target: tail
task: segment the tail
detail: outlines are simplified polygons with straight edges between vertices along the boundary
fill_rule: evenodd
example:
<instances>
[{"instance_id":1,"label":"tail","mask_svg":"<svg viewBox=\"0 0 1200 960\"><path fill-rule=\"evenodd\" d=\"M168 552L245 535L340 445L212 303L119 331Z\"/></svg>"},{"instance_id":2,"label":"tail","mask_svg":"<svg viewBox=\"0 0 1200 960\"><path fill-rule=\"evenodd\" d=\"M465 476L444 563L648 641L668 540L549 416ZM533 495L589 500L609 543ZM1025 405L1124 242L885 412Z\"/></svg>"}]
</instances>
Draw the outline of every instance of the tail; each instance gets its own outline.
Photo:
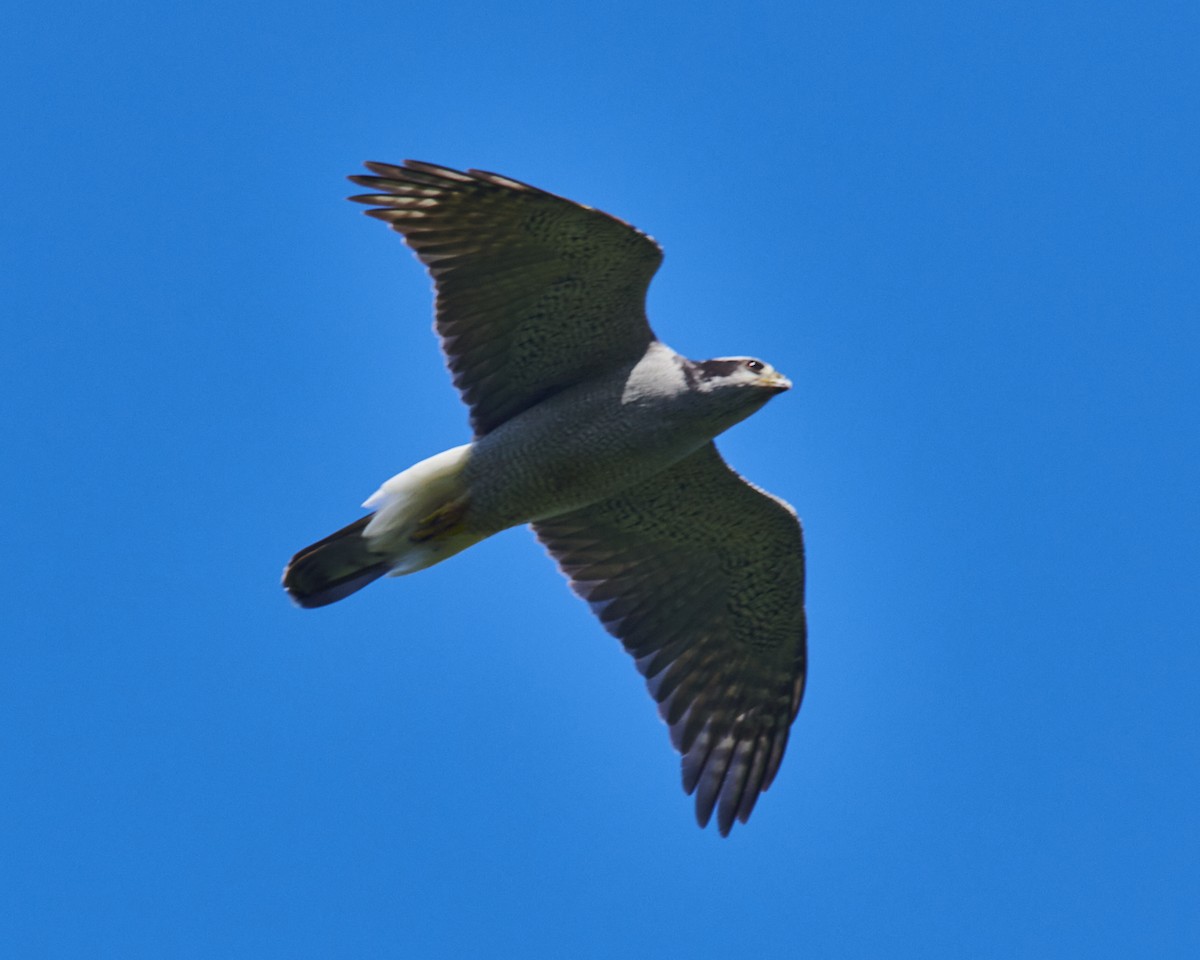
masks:
<instances>
[{"instance_id":1,"label":"tail","mask_svg":"<svg viewBox=\"0 0 1200 960\"><path fill-rule=\"evenodd\" d=\"M465 524L468 503L467 490L461 474L469 458L470 444L454 448L428 458L389 480L363 505L376 511L295 554L285 570L282 584L297 604L305 608L324 606L346 597L384 575L403 575L431 566L485 538L487 534L469 532Z\"/></svg>"},{"instance_id":2,"label":"tail","mask_svg":"<svg viewBox=\"0 0 1200 960\"><path fill-rule=\"evenodd\" d=\"M372 551L370 542L361 535L373 516L366 516L298 552L284 570L283 585L295 602L303 608L320 607L342 599L389 572L391 565L387 558Z\"/></svg>"}]
</instances>

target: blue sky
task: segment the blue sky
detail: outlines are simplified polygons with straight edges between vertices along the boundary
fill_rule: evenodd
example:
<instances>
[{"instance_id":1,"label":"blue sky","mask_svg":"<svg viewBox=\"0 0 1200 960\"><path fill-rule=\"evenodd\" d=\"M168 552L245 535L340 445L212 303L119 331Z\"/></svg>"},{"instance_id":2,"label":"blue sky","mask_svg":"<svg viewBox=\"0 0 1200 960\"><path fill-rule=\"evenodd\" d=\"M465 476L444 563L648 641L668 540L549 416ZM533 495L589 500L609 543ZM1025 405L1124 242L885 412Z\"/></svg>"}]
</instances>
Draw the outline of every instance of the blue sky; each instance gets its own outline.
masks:
<instances>
[{"instance_id":1,"label":"blue sky","mask_svg":"<svg viewBox=\"0 0 1200 960\"><path fill-rule=\"evenodd\" d=\"M1198 10L1190 3L648 4L135 4L17 8L0 36L5 212L0 220L5 534L0 692L0 954L16 957L1191 957L1200 952L1200 735L1197 728L1200 249ZM695 827L666 735L630 662L572 595L527 531L512 530L436 568L313 613L292 608L277 581L292 551L359 515L357 505L391 474L468 436L431 332L429 282L397 237L342 200L362 160L407 158L496 170L605 209L653 233L667 252L648 304L659 336L690 357L751 353L774 362L797 386L720 442L734 466L797 506L808 534L811 671L807 698L777 782L728 840Z\"/></svg>"}]
</instances>

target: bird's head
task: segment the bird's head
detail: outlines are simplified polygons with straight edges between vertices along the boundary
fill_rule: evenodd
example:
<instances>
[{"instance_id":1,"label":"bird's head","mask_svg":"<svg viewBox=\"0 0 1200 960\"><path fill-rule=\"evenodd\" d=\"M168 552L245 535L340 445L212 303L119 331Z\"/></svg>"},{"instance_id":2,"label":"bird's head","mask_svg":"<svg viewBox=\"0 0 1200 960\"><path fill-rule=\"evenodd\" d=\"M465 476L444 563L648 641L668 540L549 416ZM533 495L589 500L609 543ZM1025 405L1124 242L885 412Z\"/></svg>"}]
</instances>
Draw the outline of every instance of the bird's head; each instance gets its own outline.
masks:
<instances>
[{"instance_id":1,"label":"bird's head","mask_svg":"<svg viewBox=\"0 0 1200 960\"><path fill-rule=\"evenodd\" d=\"M691 371L691 388L704 399L704 403L711 411L715 407L719 412L722 430L752 414L773 397L791 388L792 383L767 362L752 357L723 357L693 363Z\"/></svg>"},{"instance_id":2,"label":"bird's head","mask_svg":"<svg viewBox=\"0 0 1200 960\"><path fill-rule=\"evenodd\" d=\"M718 390L754 388L768 392L757 396L762 401L791 388L792 382L767 362L751 357L722 357L695 363L701 389Z\"/></svg>"}]
</instances>

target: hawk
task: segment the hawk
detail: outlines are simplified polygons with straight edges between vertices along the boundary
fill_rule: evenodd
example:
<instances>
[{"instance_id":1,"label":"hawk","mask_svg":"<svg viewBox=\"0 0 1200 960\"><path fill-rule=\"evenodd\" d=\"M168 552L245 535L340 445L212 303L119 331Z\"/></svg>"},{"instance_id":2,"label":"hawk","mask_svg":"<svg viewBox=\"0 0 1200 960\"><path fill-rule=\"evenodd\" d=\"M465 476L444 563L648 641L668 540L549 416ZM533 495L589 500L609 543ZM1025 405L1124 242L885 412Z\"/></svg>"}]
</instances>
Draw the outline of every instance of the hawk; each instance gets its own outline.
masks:
<instances>
[{"instance_id":1,"label":"hawk","mask_svg":"<svg viewBox=\"0 0 1200 960\"><path fill-rule=\"evenodd\" d=\"M655 240L622 220L504 176L407 160L402 166L368 162L371 174L349 178L372 192L350 198L401 234L434 278L436 327L454 381L470 411L472 442L440 452L387 480L363 505L372 512L295 554L284 572L283 586L301 607L319 607L342 599L381 577L416 573L506 528L529 523L577 592L634 659L682 756L683 788L695 797L697 822L705 827L715 811L721 835L748 816L777 773L804 690L806 667L803 540L800 522L791 506L745 480L724 463L712 440L792 385L765 361L739 356L692 362L656 339L645 314L645 293L663 255Z\"/></svg>"}]
</instances>

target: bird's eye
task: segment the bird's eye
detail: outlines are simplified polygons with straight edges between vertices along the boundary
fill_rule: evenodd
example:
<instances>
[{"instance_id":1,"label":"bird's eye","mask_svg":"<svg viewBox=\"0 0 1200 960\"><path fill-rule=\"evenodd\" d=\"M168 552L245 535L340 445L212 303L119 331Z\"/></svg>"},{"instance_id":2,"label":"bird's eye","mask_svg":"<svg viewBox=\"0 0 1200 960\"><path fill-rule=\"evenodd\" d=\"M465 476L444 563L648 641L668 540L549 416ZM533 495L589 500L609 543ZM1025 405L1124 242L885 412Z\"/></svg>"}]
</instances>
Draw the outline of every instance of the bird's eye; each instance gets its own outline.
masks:
<instances>
[{"instance_id":1,"label":"bird's eye","mask_svg":"<svg viewBox=\"0 0 1200 960\"><path fill-rule=\"evenodd\" d=\"M765 365L759 360L752 359L746 361L744 365L749 370L756 373L762 372L765 368Z\"/></svg>"}]
</instances>

